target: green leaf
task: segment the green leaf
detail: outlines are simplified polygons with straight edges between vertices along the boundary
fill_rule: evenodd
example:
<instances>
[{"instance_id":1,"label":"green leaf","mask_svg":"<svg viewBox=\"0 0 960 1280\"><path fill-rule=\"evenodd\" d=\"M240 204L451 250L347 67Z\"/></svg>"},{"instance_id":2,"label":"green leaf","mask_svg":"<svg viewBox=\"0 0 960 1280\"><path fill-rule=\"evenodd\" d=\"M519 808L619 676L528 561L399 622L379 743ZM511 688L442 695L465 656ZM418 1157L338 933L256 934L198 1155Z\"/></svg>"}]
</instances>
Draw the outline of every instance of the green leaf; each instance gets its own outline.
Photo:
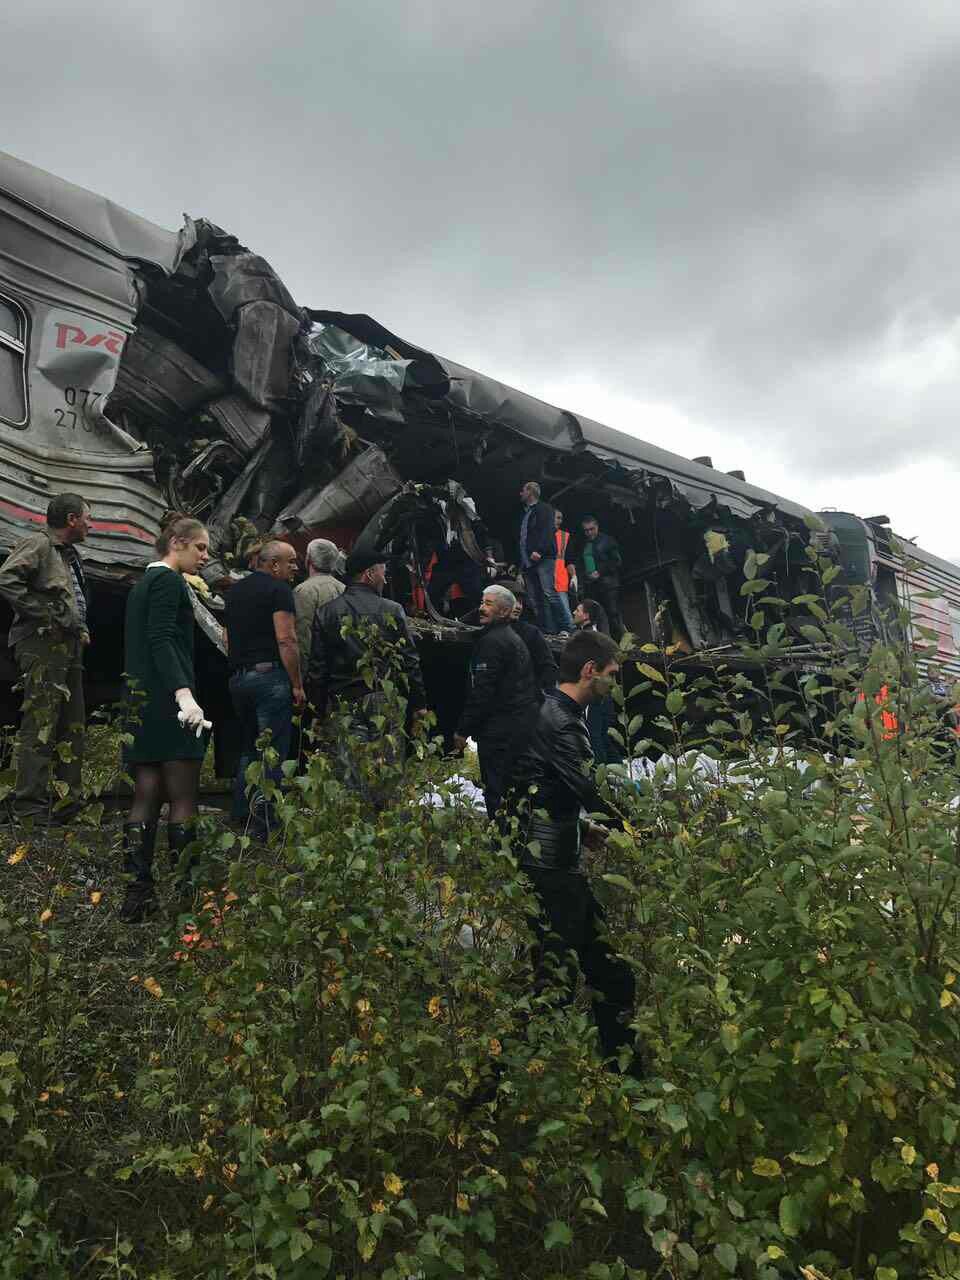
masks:
<instances>
[{"instance_id":1,"label":"green leaf","mask_svg":"<svg viewBox=\"0 0 960 1280\"><path fill-rule=\"evenodd\" d=\"M544 1246L547 1252L557 1247L569 1246L572 1242L573 1236L568 1224L558 1220L552 1220L547 1226L544 1236Z\"/></svg>"},{"instance_id":2,"label":"green leaf","mask_svg":"<svg viewBox=\"0 0 960 1280\"><path fill-rule=\"evenodd\" d=\"M310 1236L304 1231L295 1229L291 1233L290 1239L288 1245L291 1262L296 1262L312 1249L313 1242Z\"/></svg>"},{"instance_id":3,"label":"green leaf","mask_svg":"<svg viewBox=\"0 0 960 1280\"><path fill-rule=\"evenodd\" d=\"M291 1207L298 1210L306 1209L309 1205L310 1201L310 1195L307 1187L298 1187L289 1192L286 1197L286 1203Z\"/></svg>"},{"instance_id":4,"label":"green leaf","mask_svg":"<svg viewBox=\"0 0 960 1280\"><path fill-rule=\"evenodd\" d=\"M661 684L666 683L664 675L654 667L646 663L640 663L637 667L638 671L649 679Z\"/></svg>"},{"instance_id":5,"label":"green leaf","mask_svg":"<svg viewBox=\"0 0 960 1280\"><path fill-rule=\"evenodd\" d=\"M826 643L827 638L821 629L814 625L810 624L803 624L798 627L801 634L811 643L819 645Z\"/></svg>"},{"instance_id":6,"label":"green leaf","mask_svg":"<svg viewBox=\"0 0 960 1280\"><path fill-rule=\"evenodd\" d=\"M685 1242L681 1242L676 1245L676 1250L678 1254L691 1269L698 1270L700 1262L699 1256L694 1248L689 1244Z\"/></svg>"},{"instance_id":7,"label":"green leaf","mask_svg":"<svg viewBox=\"0 0 960 1280\"><path fill-rule=\"evenodd\" d=\"M722 1268L732 1275L736 1273L738 1258L738 1254L734 1246L728 1243L720 1243L715 1246L714 1251L714 1255Z\"/></svg>"},{"instance_id":8,"label":"green leaf","mask_svg":"<svg viewBox=\"0 0 960 1280\"><path fill-rule=\"evenodd\" d=\"M672 690L666 695L665 702L665 707L668 713L675 715L683 711L685 702L684 694L678 690Z\"/></svg>"},{"instance_id":9,"label":"green leaf","mask_svg":"<svg viewBox=\"0 0 960 1280\"><path fill-rule=\"evenodd\" d=\"M803 1203L799 1196L787 1194L780 1200L778 1215L781 1228L786 1236L795 1238L806 1223L806 1216Z\"/></svg>"},{"instance_id":10,"label":"green leaf","mask_svg":"<svg viewBox=\"0 0 960 1280\"><path fill-rule=\"evenodd\" d=\"M627 878L622 875L610 873L606 873L600 878L605 882L623 889L631 893L636 893L636 887Z\"/></svg>"},{"instance_id":11,"label":"green leaf","mask_svg":"<svg viewBox=\"0 0 960 1280\"><path fill-rule=\"evenodd\" d=\"M664 1121L673 1132L680 1132L688 1127L688 1119L685 1111L678 1103L671 1103L664 1107L662 1114Z\"/></svg>"},{"instance_id":12,"label":"green leaf","mask_svg":"<svg viewBox=\"0 0 960 1280\"><path fill-rule=\"evenodd\" d=\"M330 1150L317 1148L307 1154L306 1160L311 1170L315 1175L320 1173L325 1166L333 1160L333 1154Z\"/></svg>"},{"instance_id":13,"label":"green leaf","mask_svg":"<svg viewBox=\"0 0 960 1280\"><path fill-rule=\"evenodd\" d=\"M558 1119L552 1119L542 1122L537 1131L537 1137L543 1137L565 1131L567 1126L565 1121Z\"/></svg>"},{"instance_id":14,"label":"green leaf","mask_svg":"<svg viewBox=\"0 0 960 1280\"><path fill-rule=\"evenodd\" d=\"M634 1185L626 1189L626 1203L629 1210L640 1210L647 1218L656 1218L665 1212L668 1204L667 1197L661 1193L646 1187L638 1187Z\"/></svg>"},{"instance_id":15,"label":"green leaf","mask_svg":"<svg viewBox=\"0 0 960 1280\"><path fill-rule=\"evenodd\" d=\"M740 591L740 596L748 596L759 593L766 590L771 584L770 580L762 579L753 579L742 584Z\"/></svg>"},{"instance_id":16,"label":"green leaf","mask_svg":"<svg viewBox=\"0 0 960 1280\"><path fill-rule=\"evenodd\" d=\"M732 1055L738 1049L740 1041L740 1031L738 1025L731 1022L724 1022L720 1028L720 1040L726 1052Z\"/></svg>"}]
</instances>

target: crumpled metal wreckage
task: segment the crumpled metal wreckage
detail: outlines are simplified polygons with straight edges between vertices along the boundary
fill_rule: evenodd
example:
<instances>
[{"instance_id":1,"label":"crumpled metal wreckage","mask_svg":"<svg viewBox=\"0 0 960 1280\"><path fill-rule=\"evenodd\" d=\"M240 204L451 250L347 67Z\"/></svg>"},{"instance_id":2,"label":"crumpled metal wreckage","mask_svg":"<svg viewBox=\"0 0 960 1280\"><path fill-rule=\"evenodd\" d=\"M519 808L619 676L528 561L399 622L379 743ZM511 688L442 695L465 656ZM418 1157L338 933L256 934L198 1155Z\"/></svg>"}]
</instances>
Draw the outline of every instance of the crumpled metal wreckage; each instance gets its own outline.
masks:
<instances>
[{"instance_id":1,"label":"crumpled metal wreckage","mask_svg":"<svg viewBox=\"0 0 960 1280\"><path fill-rule=\"evenodd\" d=\"M89 498L96 520L84 551L92 580L126 585L146 562L164 509L190 510L207 522L215 554L203 577L220 588L243 563L250 531L289 538L301 549L313 535L388 551L418 580L431 549L458 540L472 559L513 558L521 481L539 479L546 499L564 509L571 530L586 513L595 514L624 547L623 610L633 632L695 649L724 644L737 628L738 592L749 549L771 556L765 573L789 578L801 562L808 511L699 460L693 462L547 403L405 341L368 316L300 307L267 261L207 220L186 217L179 232L168 232L106 200L0 152L0 545L12 545L27 521L40 522L50 493L77 489ZM433 625L445 623L425 596Z\"/></svg>"}]
</instances>

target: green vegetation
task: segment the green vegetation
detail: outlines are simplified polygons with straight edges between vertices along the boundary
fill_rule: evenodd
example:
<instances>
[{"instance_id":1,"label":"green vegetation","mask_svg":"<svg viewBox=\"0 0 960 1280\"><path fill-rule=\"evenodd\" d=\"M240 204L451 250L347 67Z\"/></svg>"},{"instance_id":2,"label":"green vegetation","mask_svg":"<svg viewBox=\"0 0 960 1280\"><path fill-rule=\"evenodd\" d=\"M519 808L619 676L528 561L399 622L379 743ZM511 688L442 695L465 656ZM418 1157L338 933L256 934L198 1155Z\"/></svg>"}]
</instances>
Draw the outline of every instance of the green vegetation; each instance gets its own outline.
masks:
<instances>
[{"instance_id":1,"label":"green vegetation","mask_svg":"<svg viewBox=\"0 0 960 1280\"><path fill-rule=\"evenodd\" d=\"M863 672L829 586L830 565L811 562L812 593L788 603L758 576L744 595L753 619L752 667L691 675L669 651L639 654L627 678L620 729L634 749L645 734L664 752L655 773L634 787L612 768L605 779L623 822L592 861L618 946L635 966L639 992L636 1024L649 1049L650 1077L639 1084L601 1067L587 1008L531 1007L525 919L532 904L503 839L471 810L416 802L443 770L422 740L407 771L371 759L381 803L371 812L341 786L323 752L284 788L282 837L265 852L205 818L198 872L211 891L187 928L170 891L166 916L134 930L116 924L120 884L109 828L7 840L0 877L0 1278L134 1277L138 1280L349 1277L705 1277L903 1280L960 1275L960 1103L957 1098L960 834L956 747L912 656L877 649ZM824 653L817 671L786 671L799 613ZM469 1110L463 1103L498 1064L497 1102ZM692 768L690 751L713 757L714 780Z\"/></svg>"}]
</instances>

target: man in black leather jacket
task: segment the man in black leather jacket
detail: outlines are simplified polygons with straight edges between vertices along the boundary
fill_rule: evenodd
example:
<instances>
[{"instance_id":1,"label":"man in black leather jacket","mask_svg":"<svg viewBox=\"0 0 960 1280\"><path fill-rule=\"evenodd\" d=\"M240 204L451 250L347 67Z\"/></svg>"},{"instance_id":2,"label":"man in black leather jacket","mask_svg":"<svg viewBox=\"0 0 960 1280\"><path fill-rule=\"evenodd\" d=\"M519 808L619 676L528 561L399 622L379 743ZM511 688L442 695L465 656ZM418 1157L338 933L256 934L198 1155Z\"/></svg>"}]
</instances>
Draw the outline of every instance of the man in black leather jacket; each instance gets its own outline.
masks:
<instances>
[{"instance_id":1,"label":"man in black leather jacket","mask_svg":"<svg viewBox=\"0 0 960 1280\"><path fill-rule=\"evenodd\" d=\"M349 785L366 792L352 747L374 741L380 734L373 723L373 717L386 713L385 700L375 683L371 690L363 679L361 666L367 650L360 635L341 633L345 619L373 624L392 644L406 682L405 694L410 712L417 716L425 706L425 695L419 657L402 605L382 597L386 574L385 561L372 554L348 556L345 572L348 582L345 592L320 607L314 617L307 681L308 698L316 709L318 721L324 718L329 710L347 710L351 716L348 732L337 730L334 739L337 756ZM399 724L393 731L403 730Z\"/></svg>"},{"instance_id":2,"label":"man in black leather jacket","mask_svg":"<svg viewBox=\"0 0 960 1280\"><path fill-rule=\"evenodd\" d=\"M524 642L513 629L512 618L517 599L507 588L495 585L484 590L479 613L484 628L476 640L471 656L465 705L454 738L455 745L462 749L470 736L477 741L480 770L488 815L492 818L497 812L516 758L526 746L533 726L538 701L530 656Z\"/></svg>"},{"instance_id":3,"label":"man in black leather jacket","mask_svg":"<svg viewBox=\"0 0 960 1280\"><path fill-rule=\"evenodd\" d=\"M594 760L584 716L585 707L608 696L619 667L618 648L611 638L593 630L575 634L559 657L559 685L544 698L529 747L520 758L511 781L519 801L520 831L518 859L539 900L542 915L533 923L538 937L537 991L550 988L559 965L568 997L572 998L575 977L569 972L568 953L573 951L594 994L593 1009L604 1057L613 1057L625 1045L634 1046L634 1062L628 1069L637 1075L641 1068L632 1033L625 1024L633 1011L635 992L634 976L627 963L617 956L604 936L603 913L580 866L581 838L581 811L598 812L605 808L593 776Z\"/></svg>"}]
</instances>

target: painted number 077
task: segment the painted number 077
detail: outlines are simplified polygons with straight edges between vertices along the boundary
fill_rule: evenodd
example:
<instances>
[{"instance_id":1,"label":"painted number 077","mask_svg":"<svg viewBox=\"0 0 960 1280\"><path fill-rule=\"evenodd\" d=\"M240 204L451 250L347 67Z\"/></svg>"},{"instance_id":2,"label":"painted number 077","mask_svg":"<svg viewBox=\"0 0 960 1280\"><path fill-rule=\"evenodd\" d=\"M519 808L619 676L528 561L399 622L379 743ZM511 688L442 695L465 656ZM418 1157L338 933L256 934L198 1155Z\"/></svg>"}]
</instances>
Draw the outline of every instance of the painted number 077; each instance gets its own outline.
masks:
<instances>
[{"instance_id":1,"label":"painted number 077","mask_svg":"<svg viewBox=\"0 0 960 1280\"><path fill-rule=\"evenodd\" d=\"M77 429L79 418L81 427L85 431L93 431L93 426L86 418L85 413L86 409L94 405L99 395L96 391L84 388L78 388L70 386L64 389L64 398L67 408L55 408L53 412L58 426L73 430Z\"/></svg>"}]
</instances>

